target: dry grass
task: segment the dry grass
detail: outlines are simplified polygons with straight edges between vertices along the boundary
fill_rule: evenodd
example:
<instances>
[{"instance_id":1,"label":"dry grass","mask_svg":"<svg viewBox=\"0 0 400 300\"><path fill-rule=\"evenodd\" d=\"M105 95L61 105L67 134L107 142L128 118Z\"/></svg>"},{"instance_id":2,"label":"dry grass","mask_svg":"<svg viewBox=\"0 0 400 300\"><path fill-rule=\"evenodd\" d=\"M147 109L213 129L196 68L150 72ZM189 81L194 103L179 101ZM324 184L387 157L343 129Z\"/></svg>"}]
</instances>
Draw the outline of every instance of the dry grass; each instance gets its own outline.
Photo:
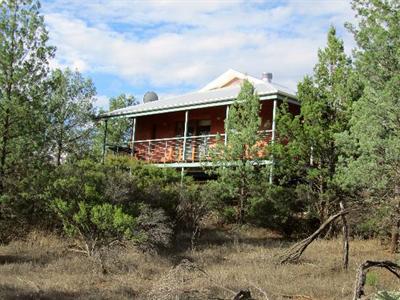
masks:
<instances>
[{"instance_id":1,"label":"dry grass","mask_svg":"<svg viewBox=\"0 0 400 300\"><path fill-rule=\"evenodd\" d=\"M278 236L261 229L243 229L235 234L231 231L211 230L204 233L196 251L185 250L183 246L174 252L156 256L144 254L130 248L111 253L106 261L107 275L100 274L98 264L78 254L66 251L68 243L53 235L32 232L25 241L15 241L6 246L0 247L0 299L191 299L232 299L233 293L248 287L255 299L266 299L264 293L271 299L351 299L356 270L357 266L364 260L397 260L376 240L363 241L357 240L350 243L350 267L348 273L340 269L341 255L341 240L318 240L309 247L298 264L275 265L275 255L281 252L290 243L281 241ZM384 271L376 270L371 281L373 285L367 286L367 292L371 293L382 289L399 290L399 283L394 276ZM297 294L298 298L286 298Z\"/></svg>"}]
</instances>

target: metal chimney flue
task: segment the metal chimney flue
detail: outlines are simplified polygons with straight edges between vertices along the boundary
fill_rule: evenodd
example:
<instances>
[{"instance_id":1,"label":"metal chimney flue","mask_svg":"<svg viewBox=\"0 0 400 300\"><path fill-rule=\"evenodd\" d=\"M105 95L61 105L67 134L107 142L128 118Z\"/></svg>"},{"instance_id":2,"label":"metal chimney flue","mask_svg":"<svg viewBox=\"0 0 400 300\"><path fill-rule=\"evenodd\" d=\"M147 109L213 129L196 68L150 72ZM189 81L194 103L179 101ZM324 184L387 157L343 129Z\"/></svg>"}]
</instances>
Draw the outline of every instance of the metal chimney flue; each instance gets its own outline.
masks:
<instances>
[{"instance_id":1,"label":"metal chimney flue","mask_svg":"<svg viewBox=\"0 0 400 300\"><path fill-rule=\"evenodd\" d=\"M262 75L261 79L266 81L270 83L272 82L273 74L271 73L263 72Z\"/></svg>"}]
</instances>

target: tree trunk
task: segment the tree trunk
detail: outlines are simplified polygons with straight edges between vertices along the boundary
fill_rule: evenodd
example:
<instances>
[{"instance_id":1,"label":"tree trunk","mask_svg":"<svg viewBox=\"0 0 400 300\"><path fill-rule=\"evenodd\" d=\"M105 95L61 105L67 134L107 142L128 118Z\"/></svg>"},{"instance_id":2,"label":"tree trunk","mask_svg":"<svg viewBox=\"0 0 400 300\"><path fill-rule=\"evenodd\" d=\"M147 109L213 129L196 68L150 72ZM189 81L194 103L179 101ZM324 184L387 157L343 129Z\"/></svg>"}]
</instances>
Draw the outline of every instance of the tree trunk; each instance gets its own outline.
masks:
<instances>
[{"instance_id":1,"label":"tree trunk","mask_svg":"<svg viewBox=\"0 0 400 300\"><path fill-rule=\"evenodd\" d=\"M392 253L396 253L398 249L399 236L400 222L400 201L399 197L400 191L400 187L396 185L395 188L394 192L395 196L395 202L396 204L393 210L393 221L391 237L391 245L390 249Z\"/></svg>"},{"instance_id":2,"label":"tree trunk","mask_svg":"<svg viewBox=\"0 0 400 300\"><path fill-rule=\"evenodd\" d=\"M393 226L392 225L391 243L390 251L393 253L396 253L398 248L399 234L400 224L400 220L397 220Z\"/></svg>"},{"instance_id":3,"label":"tree trunk","mask_svg":"<svg viewBox=\"0 0 400 300\"><path fill-rule=\"evenodd\" d=\"M57 166L60 166L61 164L62 147L62 143L58 143L57 148Z\"/></svg>"},{"instance_id":4,"label":"tree trunk","mask_svg":"<svg viewBox=\"0 0 400 300\"><path fill-rule=\"evenodd\" d=\"M3 134L2 139L2 145L0 161L0 192L1 194L4 190L5 172L6 165L7 152L9 136L10 119L9 110L8 108L5 113L6 114L4 122Z\"/></svg>"},{"instance_id":5,"label":"tree trunk","mask_svg":"<svg viewBox=\"0 0 400 300\"><path fill-rule=\"evenodd\" d=\"M348 270L349 258L349 237L347 220L345 215L342 215L341 217L342 221L343 241L343 266L344 270ZM340 205L341 211L344 211L344 206L342 202L340 202Z\"/></svg>"}]
</instances>

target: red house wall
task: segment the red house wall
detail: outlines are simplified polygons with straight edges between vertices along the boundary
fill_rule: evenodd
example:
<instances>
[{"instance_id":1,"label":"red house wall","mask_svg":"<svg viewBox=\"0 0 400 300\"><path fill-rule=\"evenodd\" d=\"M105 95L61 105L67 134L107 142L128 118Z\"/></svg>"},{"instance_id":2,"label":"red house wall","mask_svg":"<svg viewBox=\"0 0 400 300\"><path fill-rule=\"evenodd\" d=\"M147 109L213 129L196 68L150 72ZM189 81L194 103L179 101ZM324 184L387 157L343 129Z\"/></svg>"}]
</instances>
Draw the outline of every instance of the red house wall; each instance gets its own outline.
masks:
<instances>
[{"instance_id":1,"label":"red house wall","mask_svg":"<svg viewBox=\"0 0 400 300\"><path fill-rule=\"evenodd\" d=\"M171 138L177 136L177 122L184 122L185 118L185 111L174 112L155 115L138 117L137 120L135 141L153 139ZM196 121L205 120L211 120L211 129L210 134L224 133L224 122L226 111L226 106L219 106L221 107L216 107L201 109L189 110L189 123L196 123ZM262 120L261 125L261 130L268 130L272 129L272 121L273 101L262 101L262 106L260 111L260 115ZM295 115L299 114L300 110L299 106L291 104L289 104L289 110Z\"/></svg>"}]
</instances>

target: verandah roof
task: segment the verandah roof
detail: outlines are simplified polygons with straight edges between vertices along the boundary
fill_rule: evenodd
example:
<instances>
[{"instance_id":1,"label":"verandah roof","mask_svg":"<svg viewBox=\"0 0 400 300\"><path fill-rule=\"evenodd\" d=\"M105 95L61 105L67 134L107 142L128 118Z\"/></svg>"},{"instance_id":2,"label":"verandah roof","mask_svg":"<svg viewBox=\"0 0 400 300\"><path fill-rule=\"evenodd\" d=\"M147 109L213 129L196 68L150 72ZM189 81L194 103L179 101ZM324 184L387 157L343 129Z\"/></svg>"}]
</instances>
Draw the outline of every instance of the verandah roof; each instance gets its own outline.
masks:
<instances>
[{"instance_id":1,"label":"verandah roof","mask_svg":"<svg viewBox=\"0 0 400 300\"><path fill-rule=\"evenodd\" d=\"M233 102L237 97L241 88L240 84L226 87L207 90L203 90L178 96L127 107L102 114L98 118L107 118L130 117L157 114L199 108L225 105ZM297 97L289 89L274 83L260 80L257 80L254 84L255 89L261 100L272 99L286 99L297 104Z\"/></svg>"}]
</instances>

